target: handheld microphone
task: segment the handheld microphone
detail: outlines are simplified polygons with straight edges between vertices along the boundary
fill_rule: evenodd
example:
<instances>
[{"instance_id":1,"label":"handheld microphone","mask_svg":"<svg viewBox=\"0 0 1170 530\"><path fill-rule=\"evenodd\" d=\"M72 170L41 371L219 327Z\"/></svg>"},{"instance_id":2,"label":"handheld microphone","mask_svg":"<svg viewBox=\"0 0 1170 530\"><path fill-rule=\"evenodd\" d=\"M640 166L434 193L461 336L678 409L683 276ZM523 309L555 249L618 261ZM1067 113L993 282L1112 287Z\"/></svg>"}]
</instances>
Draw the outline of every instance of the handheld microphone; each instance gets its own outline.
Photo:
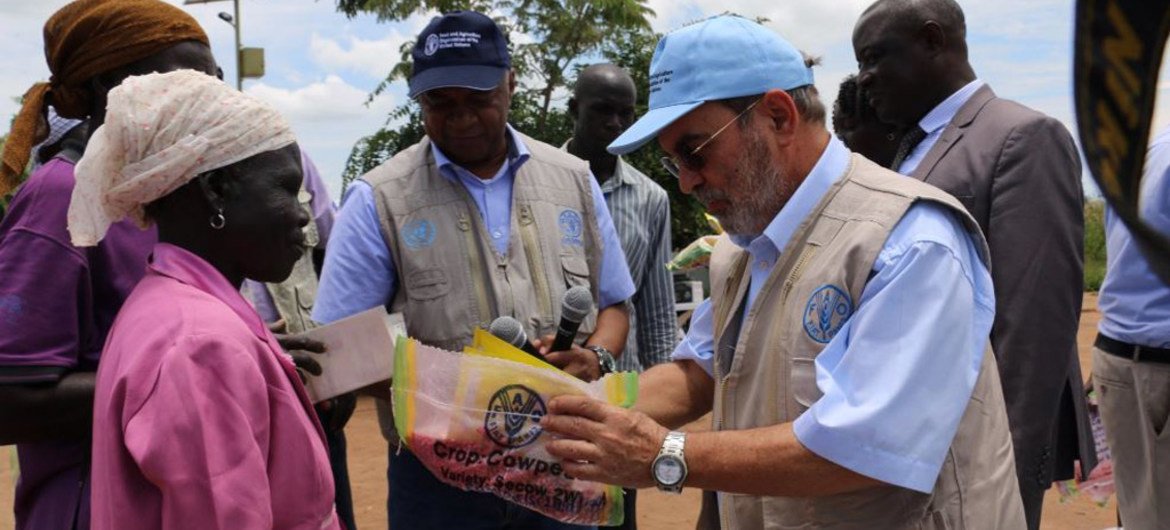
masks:
<instances>
[{"instance_id":1,"label":"handheld microphone","mask_svg":"<svg viewBox=\"0 0 1170 530\"><path fill-rule=\"evenodd\" d=\"M594 305L592 294L588 288L581 286L576 286L566 292L563 299L561 318L554 341L549 351L562 351L570 349L582 321L592 310Z\"/></svg>"},{"instance_id":2,"label":"handheld microphone","mask_svg":"<svg viewBox=\"0 0 1170 530\"><path fill-rule=\"evenodd\" d=\"M489 327L489 332L493 335L507 342L517 348L539 359L543 360L544 358L533 346L529 341L523 328L520 322L509 316L501 316L493 321Z\"/></svg>"}]
</instances>

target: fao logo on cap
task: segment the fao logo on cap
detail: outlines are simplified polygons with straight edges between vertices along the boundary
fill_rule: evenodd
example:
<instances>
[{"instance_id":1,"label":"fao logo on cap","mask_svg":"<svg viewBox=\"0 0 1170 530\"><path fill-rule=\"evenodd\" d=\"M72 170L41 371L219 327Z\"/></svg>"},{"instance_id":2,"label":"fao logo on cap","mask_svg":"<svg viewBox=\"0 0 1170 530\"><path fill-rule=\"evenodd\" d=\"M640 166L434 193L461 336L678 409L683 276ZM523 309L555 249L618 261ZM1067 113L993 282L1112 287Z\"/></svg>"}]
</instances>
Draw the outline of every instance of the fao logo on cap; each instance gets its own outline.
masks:
<instances>
[{"instance_id":1,"label":"fao logo on cap","mask_svg":"<svg viewBox=\"0 0 1170 530\"><path fill-rule=\"evenodd\" d=\"M440 37L436 34L430 34L426 39L425 43L424 52L426 56L430 56L437 52L439 48L440 42Z\"/></svg>"}]
</instances>

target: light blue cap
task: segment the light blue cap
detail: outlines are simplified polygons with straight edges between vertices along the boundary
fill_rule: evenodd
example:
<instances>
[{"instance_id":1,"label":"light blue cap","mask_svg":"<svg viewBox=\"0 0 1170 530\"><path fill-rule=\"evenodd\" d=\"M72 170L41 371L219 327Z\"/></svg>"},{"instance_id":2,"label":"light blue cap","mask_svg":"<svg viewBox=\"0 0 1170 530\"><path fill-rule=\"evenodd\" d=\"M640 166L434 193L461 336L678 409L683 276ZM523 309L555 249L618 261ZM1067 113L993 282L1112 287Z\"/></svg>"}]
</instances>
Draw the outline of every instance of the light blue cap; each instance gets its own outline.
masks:
<instances>
[{"instance_id":1,"label":"light blue cap","mask_svg":"<svg viewBox=\"0 0 1170 530\"><path fill-rule=\"evenodd\" d=\"M649 81L649 111L607 147L609 152L620 155L632 152L656 136L660 130L707 101L761 94L773 89L789 90L813 84L813 74L798 49L774 32L755 22L733 15L721 15L674 31L663 37L658 44L651 62Z\"/></svg>"}]
</instances>

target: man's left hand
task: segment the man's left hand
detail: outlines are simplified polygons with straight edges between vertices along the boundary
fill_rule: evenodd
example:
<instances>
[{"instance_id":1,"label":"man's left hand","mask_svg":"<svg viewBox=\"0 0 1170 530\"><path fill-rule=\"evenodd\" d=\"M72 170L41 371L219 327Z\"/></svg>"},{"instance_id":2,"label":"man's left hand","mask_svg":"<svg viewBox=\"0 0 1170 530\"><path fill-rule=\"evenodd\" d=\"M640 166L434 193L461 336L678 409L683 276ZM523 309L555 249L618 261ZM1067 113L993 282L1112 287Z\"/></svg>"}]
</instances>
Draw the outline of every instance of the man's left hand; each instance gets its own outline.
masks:
<instances>
[{"instance_id":1,"label":"man's left hand","mask_svg":"<svg viewBox=\"0 0 1170 530\"><path fill-rule=\"evenodd\" d=\"M546 448L551 455L561 459L565 471L578 478L634 488L655 486L651 471L651 465L658 454L668 430L640 412L632 411L582 396L558 396L550 401L547 414L540 422L545 430L563 437L549 442Z\"/></svg>"},{"instance_id":2,"label":"man's left hand","mask_svg":"<svg viewBox=\"0 0 1170 530\"><path fill-rule=\"evenodd\" d=\"M554 335L548 335L541 340L535 341L535 345L544 357L546 361L575 377L587 382L596 381L600 376L600 363L596 353L577 344L573 344L569 350L554 352L547 351L554 341Z\"/></svg>"}]
</instances>

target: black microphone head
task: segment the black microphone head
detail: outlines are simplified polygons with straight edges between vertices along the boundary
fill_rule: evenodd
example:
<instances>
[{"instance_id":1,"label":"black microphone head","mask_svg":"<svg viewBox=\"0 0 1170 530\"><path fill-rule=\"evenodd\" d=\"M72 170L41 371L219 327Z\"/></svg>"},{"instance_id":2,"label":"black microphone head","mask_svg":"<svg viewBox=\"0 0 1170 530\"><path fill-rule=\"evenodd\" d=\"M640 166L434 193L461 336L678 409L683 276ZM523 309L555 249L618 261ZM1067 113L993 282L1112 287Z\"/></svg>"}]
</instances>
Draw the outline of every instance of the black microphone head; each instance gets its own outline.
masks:
<instances>
[{"instance_id":1,"label":"black microphone head","mask_svg":"<svg viewBox=\"0 0 1170 530\"><path fill-rule=\"evenodd\" d=\"M493 321L489 327L489 332L493 335L501 339L518 348L527 343L527 339L526 334L520 322L514 318L509 316L501 316Z\"/></svg>"},{"instance_id":2,"label":"black microphone head","mask_svg":"<svg viewBox=\"0 0 1170 530\"><path fill-rule=\"evenodd\" d=\"M562 308L562 318L574 322L581 322L592 311L594 303L591 291L587 288L582 286L575 286L566 291L563 299Z\"/></svg>"}]
</instances>

